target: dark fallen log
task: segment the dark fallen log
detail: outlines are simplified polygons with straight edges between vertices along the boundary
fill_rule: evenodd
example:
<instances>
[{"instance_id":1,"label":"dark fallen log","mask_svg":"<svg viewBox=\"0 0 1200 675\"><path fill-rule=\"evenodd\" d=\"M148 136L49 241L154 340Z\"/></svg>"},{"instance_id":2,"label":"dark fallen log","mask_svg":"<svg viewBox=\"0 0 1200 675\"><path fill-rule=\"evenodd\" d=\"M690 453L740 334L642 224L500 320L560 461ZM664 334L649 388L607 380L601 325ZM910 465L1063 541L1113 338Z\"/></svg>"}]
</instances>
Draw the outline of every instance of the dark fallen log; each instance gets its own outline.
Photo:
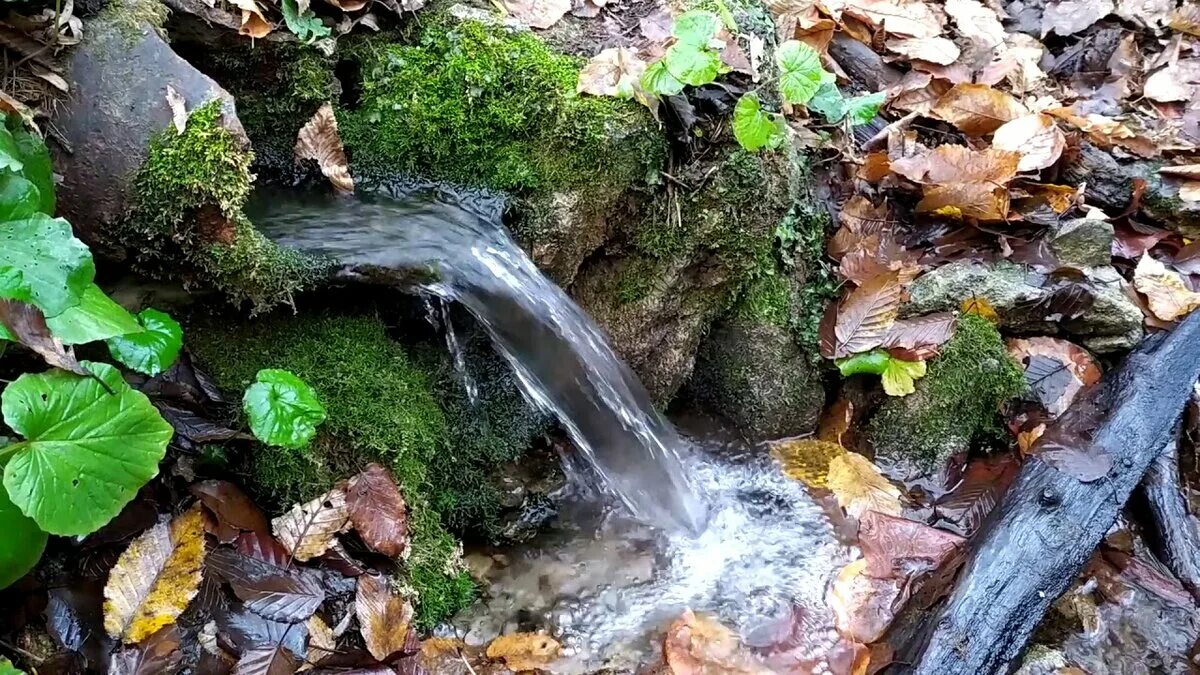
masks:
<instances>
[{"instance_id":1,"label":"dark fallen log","mask_svg":"<svg viewBox=\"0 0 1200 675\"><path fill-rule=\"evenodd\" d=\"M1200 376L1200 313L1194 313L1169 334L1150 337L1099 385L1086 394L1048 430L1039 451L1026 460L1011 488L977 533L958 582L941 609L928 613L907 645L900 647L892 667L896 670L930 675L1003 673L1014 668L1030 636L1052 602L1069 588L1162 448L1170 440L1193 385Z\"/></svg>"},{"instance_id":2,"label":"dark fallen log","mask_svg":"<svg viewBox=\"0 0 1200 675\"><path fill-rule=\"evenodd\" d=\"M1113 216L1123 213L1132 205L1136 192L1140 191L1139 205L1145 215L1188 236L1200 236L1200 202L1186 202L1179 199L1179 182L1165 179L1157 174L1160 163L1144 160L1119 160L1110 153L1087 142L1082 142L1077 154L1066 162L1060 182L1072 185L1087 183L1086 198L1088 203L1098 206Z\"/></svg>"},{"instance_id":3,"label":"dark fallen log","mask_svg":"<svg viewBox=\"0 0 1200 675\"><path fill-rule=\"evenodd\" d=\"M1190 513L1180 488L1180 480L1178 460L1178 438L1177 434L1151 464L1144 477L1141 487L1150 516L1152 535L1150 542L1155 553L1167 566L1189 592L1200 602L1200 528L1195 517Z\"/></svg>"},{"instance_id":4,"label":"dark fallen log","mask_svg":"<svg viewBox=\"0 0 1200 675\"><path fill-rule=\"evenodd\" d=\"M869 92L880 91L896 83L902 76L901 71L888 64L869 46L844 34L835 34L829 46L829 54L851 80L855 90Z\"/></svg>"}]
</instances>

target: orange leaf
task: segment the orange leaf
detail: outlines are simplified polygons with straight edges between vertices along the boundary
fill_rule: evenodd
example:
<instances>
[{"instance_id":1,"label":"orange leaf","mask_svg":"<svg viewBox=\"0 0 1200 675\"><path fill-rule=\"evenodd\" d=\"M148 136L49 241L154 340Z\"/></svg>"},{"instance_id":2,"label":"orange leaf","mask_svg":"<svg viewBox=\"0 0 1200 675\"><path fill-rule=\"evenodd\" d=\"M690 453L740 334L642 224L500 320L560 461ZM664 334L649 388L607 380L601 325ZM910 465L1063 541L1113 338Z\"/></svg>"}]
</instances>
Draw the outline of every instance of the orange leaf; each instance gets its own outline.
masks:
<instances>
[{"instance_id":1,"label":"orange leaf","mask_svg":"<svg viewBox=\"0 0 1200 675\"><path fill-rule=\"evenodd\" d=\"M1066 146L1066 137L1051 117L1043 114L1035 114L1021 117L1006 123L996 130L993 139L993 148L1019 153L1020 157L1017 170L1022 172L1039 170L1051 166L1058 160Z\"/></svg>"},{"instance_id":2,"label":"orange leaf","mask_svg":"<svg viewBox=\"0 0 1200 675\"><path fill-rule=\"evenodd\" d=\"M971 182L926 186L923 197L914 210L919 213L930 213L949 218L985 221L1002 221L1007 219L1009 204L1009 194L1007 189L990 183Z\"/></svg>"},{"instance_id":3,"label":"orange leaf","mask_svg":"<svg viewBox=\"0 0 1200 675\"><path fill-rule=\"evenodd\" d=\"M975 135L985 135L993 132L1007 122L1028 114L1028 109L1010 95L986 85L965 83L956 85L940 99L931 111L934 116L954 125L965 133Z\"/></svg>"},{"instance_id":4,"label":"orange leaf","mask_svg":"<svg viewBox=\"0 0 1200 675\"><path fill-rule=\"evenodd\" d=\"M973 295L962 301L960 308L963 313L974 314L979 316L993 323L999 323L999 318L997 312L989 301L985 298Z\"/></svg>"}]
</instances>

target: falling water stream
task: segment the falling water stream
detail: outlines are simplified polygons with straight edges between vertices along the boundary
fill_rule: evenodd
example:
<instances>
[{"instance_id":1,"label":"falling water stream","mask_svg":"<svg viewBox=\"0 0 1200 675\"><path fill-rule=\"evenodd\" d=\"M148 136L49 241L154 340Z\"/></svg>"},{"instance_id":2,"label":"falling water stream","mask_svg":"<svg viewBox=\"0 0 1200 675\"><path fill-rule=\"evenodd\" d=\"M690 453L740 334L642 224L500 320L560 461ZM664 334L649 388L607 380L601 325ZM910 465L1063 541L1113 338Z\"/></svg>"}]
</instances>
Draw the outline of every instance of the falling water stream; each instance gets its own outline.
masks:
<instances>
[{"instance_id":1,"label":"falling water stream","mask_svg":"<svg viewBox=\"0 0 1200 675\"><path fill-rule=\"evenodd\" d=\"M686 439L654 408L642 384L615 354L593 320L543 274L505 232L496 200L424 187L349 198L309 194L268 195L259 201L255 222L265 234L285 245L330 256L346 266L378 278L382 269L402 273L426 268L435 274L419 289L429 295L429 316L446 330L449 349L457 351L457 339L441 303L459 302L484 326L515 373L529 402L557 417L580 452L563 463L576 483L588 482L624 506L624 512L597 517L585 502L535 545L508 552L501 570L493 570L488 596L457 623L458 629L484 640L530 621L553 631L567 645L570 658L556 672L593 672L600 666L636 666L650 658L652 636L687 608L712 612L740 632L748 645L766 650L783 649L809 665L782 672L821 672L820 657L834 636L822 599L828 579L846 558L821 510L799 484L785 478L761 454ZM456 353L456 368L469 393L474 384Z\"/></svg>"}]
</instances>

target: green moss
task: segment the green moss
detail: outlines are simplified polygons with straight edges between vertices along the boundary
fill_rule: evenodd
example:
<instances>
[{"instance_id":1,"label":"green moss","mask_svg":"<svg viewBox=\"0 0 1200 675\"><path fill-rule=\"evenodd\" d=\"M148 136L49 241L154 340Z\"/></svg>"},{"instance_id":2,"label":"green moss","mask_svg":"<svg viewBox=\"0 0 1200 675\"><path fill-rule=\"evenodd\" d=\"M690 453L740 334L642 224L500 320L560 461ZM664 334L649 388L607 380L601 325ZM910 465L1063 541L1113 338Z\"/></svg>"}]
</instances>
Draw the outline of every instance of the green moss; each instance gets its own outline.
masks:
<instances>
[{"instance_id":1,"label":"green moss","mask_svg":"<svg viewBox=\"0 0 1200 675\"><path fill-rule=\"evenodd\" d=\"M381 323L371 317L326 315L292 317L274 316L231 327L218 317L194 317L188 326L189 346L222 387L240 393L263 367L291 370L315 388L329 415L315 443L303 452L259 447L247 459L247 478L256 491L279 509L314 497L373 460L387 465L403 486L410 509L413 554L406 566L410 584L419 592L418 619L426 627L464 607L473 592L469 580L457 566L457 542L444 528L434 501L452 488L431 480L430 464L440 467L449 453L446 422L433 392L431 379L400 345L389 339Z\"/></svg>"},{"instance_id":2,"label":"green moss","mask_svg":"<svg viewBox=\"0 0 1200 675\"><path fill-rule=\"evenodd\" d=\"M792 288L787 279L780 275L763 275L749 284L736 304L732 313L735 319L753 323L764 323L786 328L790 325L792 310Z\"/></svg>"},{"instance_id":3,"label":"green moss","mask_svg":"<svg viewBox=\"0 0 1200 675\"><path fill-rule=\"evenodd\" d=\"M116 29L131 45L140 37L147 26L157 32L160 36L165 37L164 25L169 13L167 7L158 0L112 0L91 23L91 29L104 30L109 26Z\"/></svg>"},{"instance_id":4,"label":"green moss","mask_svg":"<svg viewBox=\"0 0 1200 675\"><path fill-rule=\"evenodd\" d=\"M811 198L799 200L794 209L775 230L783 265L799 282L792 304L790 322L794 333L802 348L814 359L818 359L819 323L827 305L838 296L839 282L831 264L825 258L826 237L832 229L831 217Z\"/></svg>"},{"instance_id":5,"label":"green moss","mask_svg":"<svg viewBox=\"0 0 1200 675\"><path fill-rule=\"evenodd\" d=\"M356 50L362 79L360 106L339 113L339 127L356 171L386 175L402 172L523 195L575 188L593 192L622 188L662 162L666 148L647 111L635 103L603 97L579 96L575 91L582 60L554 53L534 35L476 22L434 18L422 29L414 45L372 41Z\"/></svg>"},{"instance_id":6,"label":"green moss","mask_svg":"<svg viewBox=\"0 0 1200 675\"><path fill-rule=\"evenodd\" d=\"M1022 392L1025 387L1023 371L1009 356L999 333L993 324L973 313L960 316L956 331L940 355L931 362L928 375L917 383L917 392L904 398L890 398L871 420L869 432L877 453L926 459L945 459L948 453L964 449L973 442L996 430L997 413L1001 405Z\"/></svg>"}]
</instances>

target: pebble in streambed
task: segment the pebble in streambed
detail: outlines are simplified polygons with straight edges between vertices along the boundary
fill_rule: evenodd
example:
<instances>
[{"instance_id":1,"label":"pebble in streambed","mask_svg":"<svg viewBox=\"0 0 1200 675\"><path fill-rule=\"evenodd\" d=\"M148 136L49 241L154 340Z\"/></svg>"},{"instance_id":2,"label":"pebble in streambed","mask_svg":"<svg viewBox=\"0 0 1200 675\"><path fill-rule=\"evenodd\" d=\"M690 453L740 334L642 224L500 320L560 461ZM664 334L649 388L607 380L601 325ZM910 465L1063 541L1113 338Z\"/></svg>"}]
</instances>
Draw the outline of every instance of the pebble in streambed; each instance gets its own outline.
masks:
<instances>
[{"instance_id":1,"label":"pebble in streambed","mask_svg":"<svg viewBox=\"0 0 1200 675\"><path fill-rule=\"evenodd\" d=\"M822 657L838 639L824 601L827 584L839 568L851 559L851 551L838 541L827 518L802 485L783 476L767 457L760 455L718 460L699 452L687 460L687 469L709 504L709 524L698 536L667 535L611 513L601 518L574 510L587 508L583 502L568 506L564 523L530 545L496 556L474 555L474 562L488 568L486 598L454 622L453 631L480 645L504 633L545 629L563 643L566 657L555 664L554 672L569 675L592 673L605 668L612 672L632 672L660 657L663 632L687 609L709 613L740 634L745 645L762 653L785 650L798 661L810 664L804 672L822 672Z\"/></svg>"}]
</instances>

